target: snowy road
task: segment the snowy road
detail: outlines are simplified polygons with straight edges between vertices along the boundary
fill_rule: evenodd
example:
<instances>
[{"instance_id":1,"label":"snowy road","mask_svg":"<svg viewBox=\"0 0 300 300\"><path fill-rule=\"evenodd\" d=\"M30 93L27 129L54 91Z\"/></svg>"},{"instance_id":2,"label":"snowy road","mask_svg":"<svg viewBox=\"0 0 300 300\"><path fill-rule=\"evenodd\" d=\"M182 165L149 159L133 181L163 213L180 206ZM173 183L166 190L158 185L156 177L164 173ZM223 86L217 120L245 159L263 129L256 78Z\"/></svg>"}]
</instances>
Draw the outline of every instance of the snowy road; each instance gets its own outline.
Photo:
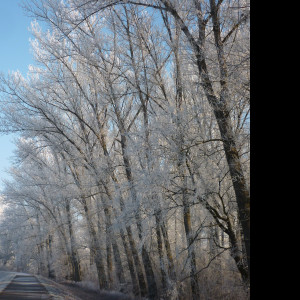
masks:
<instances>
[{"instance_id":1,"label":"snowy road","mask_svg":"<svg viewBox=\"0 0 300 300\"><path fill-rule=\"evenodd\" d=\"M0 271L0 295L3 289L4 290L6 287L17 274L16 272Z\"/></svg>"},{"instance_id":2,"label":"snowy road","mask_svg":"<svg viewBox=\"0 0 300 300\"><path fill-rule=\"evenodd\" d=\"M0 300L21 300L30 299L34 300L41 299L51 299L51 297L45 288L34 276L27 274L20 275L16 275L13 279L0 294Z\"/></svg>"},{"instance_id":3,"label":"snowy road","mask_svg":"<svg viewBox=\"0 0 300 300\"><path fill-rule=\"evenodd\" d=\"M97 291L76 285L75 283L65 282L61 284L39 275L35 276L31 274L14 272L0 271L0 300L35 300L39 299L66 300L133 300L130 296L118 292L110 291Z\"/></svg>"}]
</instances>

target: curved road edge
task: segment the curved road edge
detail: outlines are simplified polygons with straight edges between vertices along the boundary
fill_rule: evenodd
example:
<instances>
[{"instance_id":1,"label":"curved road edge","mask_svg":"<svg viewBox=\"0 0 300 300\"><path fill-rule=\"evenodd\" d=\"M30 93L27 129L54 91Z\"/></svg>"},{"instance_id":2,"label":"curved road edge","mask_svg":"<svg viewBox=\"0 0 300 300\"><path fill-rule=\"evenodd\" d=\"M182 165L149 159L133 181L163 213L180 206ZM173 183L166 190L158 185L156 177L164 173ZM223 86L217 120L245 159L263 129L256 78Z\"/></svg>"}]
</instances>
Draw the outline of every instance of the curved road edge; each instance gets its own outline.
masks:
<instances>
[{"instance_id":1,"label":"curved road edge","mask_svg":"<svg viewBox=\"0 0 300 300\"><path fill-rule=\"evenodd\" d=\"M68 291L67 291L65 287L56 282L44 277L40 275L35 275L35 276L39 281L46 289L52 298L54 300L66 300L64 299L73 300L81 300L81 298L77 297L73 294L72 294Z\"/></svg>"},{"instance_id":2,"label":"curved road edge","mask_svg":"<svg viewBox=\"0 0 300 300\"><path fill-rule=\"evenodd\" d=\"M0 271L0 293L8 286L18 273L16 272Z\"/></svg>"}]
</instances>

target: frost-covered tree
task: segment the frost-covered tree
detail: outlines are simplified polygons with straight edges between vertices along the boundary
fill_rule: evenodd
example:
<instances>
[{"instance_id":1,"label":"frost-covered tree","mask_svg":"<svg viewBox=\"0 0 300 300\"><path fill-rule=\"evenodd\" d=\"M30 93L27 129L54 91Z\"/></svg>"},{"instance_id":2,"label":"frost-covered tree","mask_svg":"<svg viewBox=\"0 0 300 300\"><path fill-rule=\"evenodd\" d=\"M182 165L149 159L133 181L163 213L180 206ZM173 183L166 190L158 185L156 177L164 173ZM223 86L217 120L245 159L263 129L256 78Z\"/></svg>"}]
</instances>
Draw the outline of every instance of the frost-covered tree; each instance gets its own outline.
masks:
<instances>
[{"instance_id":1,"label":"frost-covered tree","mask_svg":"<svg viewBox=\"0 0 300 300\"><path fill-rule=\"evenodd\" d=\"M249 226L250 222L249 171L249 3L245 1L122 1L64 1L45 0L29 2L25 8L48 27L46 33L35 20L31 25L35 38L32 42L36 65L30 67L27 78L16 72L1 78L1 130L21 132L13 173L14 181L6 183L4 194L8 215L12 209L27 218L23 234L32 242L24 252L17 243L11 245L17 263L23 254L39 273L61 274L77 281L94 272L101 289L112 289L129 286L134 295L156 299L161 296L165 298L196 299L215 297L230 282L241 280L249 285ZM210 270L217 273L213 292L207 283ZM56 266L62 260L66 265L65 270L58 270ZM10 234L10 227L6 226L5 240ZM237 298L245 297L237 289ZM28 253L35 253L34 259ZM11 240L18 240L12 235Z\"/></svg>"}]
</instances>

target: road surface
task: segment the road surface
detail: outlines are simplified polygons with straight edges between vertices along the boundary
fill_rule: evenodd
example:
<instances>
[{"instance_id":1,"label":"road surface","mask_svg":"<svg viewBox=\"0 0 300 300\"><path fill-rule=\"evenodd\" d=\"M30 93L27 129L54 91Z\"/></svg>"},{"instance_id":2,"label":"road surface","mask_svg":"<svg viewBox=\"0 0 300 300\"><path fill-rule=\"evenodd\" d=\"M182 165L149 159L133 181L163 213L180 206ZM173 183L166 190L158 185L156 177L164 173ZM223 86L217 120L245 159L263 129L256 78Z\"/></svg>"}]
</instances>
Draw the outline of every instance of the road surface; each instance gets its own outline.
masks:
<instances>
[{"instance_id":1,"label":"road surface","mask_svg":"<svg viewBox=\"0 0 300 300\"><path fill-rule=\"evenodd\" d=\"M32 299L30 300L45 299L51 299L51 297L44 286L32 275L16 275L12 281L0 294L0 300L27 300Z\"/></svg>"}]
</instances>

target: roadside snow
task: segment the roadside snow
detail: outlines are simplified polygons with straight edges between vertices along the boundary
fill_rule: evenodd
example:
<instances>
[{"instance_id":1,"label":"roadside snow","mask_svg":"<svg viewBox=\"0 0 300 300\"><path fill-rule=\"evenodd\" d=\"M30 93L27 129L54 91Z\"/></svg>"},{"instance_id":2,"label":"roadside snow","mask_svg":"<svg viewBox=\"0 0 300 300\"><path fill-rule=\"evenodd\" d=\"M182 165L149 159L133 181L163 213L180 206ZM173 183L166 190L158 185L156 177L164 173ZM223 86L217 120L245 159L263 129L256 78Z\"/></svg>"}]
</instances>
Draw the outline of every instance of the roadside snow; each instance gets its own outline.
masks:
<instances>
[{"instance_id":1,"label":"roadside snow","mask_svg":"<svg viewBox=\"0 0 300 300\"><path fill-rule=\"evenodd\" d=\"M35 275L38 280L43 284L48 291L51 296L53 300L133 300L133 298L128 295L123 294L119 292L107 291L100 291L94 287L91 283L89 284L86 282L77 283L64 281L66 282L57 283L51 280L42 276Z\"/></svg>"},{"instance_id":2,"label":"roadside snow","mask_svg":"<svg viewBox=\"0 0 300 300\"><path fill-rule=\"evenodd\" d=\"M81 298L76 297L74 294L70 293L68 289L62 285L55 282L51 280L39 275L35 275L35 276L41 283L45 287L48 292L52 297L53 300L81 300Z\"/></svg>"}]
</instances>

